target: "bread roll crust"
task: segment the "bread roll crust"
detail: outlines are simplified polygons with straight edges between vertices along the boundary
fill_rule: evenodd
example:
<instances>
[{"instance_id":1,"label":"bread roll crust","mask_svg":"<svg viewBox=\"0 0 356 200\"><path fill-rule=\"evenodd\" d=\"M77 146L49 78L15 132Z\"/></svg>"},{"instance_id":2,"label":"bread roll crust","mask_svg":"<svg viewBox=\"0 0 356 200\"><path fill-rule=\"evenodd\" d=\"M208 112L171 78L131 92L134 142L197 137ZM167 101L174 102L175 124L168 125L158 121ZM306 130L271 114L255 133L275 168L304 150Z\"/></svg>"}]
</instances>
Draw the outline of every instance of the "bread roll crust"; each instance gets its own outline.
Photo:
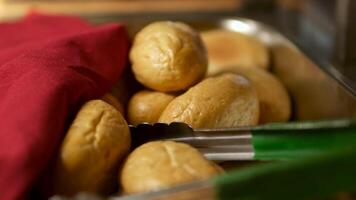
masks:
<instances>
[{"instance_id":1,"label":"bread roll crust","mask_svg":"<svg viewBox=\"0 0 356 200\"><path fill-rule=\"evenodd\" d=\"M177 122L183 122L188 124L195 128L211 128L232 127L250 125L255 125L258 123L259 113L259 105L257 95L250 82L245 78L241 76L233 74L225 74L215 77L211 77L204 80L191 88L183 94L175 98L166 108L163 112L158 122L166 123Z\"/></svg>"},{"instance_id":2,"label":"bread roll crust","mask_svg":"<svg viewBox=\"0 0 356 200\"><path fill-rule=\"evenodd\" d=\"M192 147L186 144L169 141L157 141L144 144L137 148L129 155L124 164L121 172L120 181L125 193L136 193L156 190L196 180L207 179L221 172L221 170L212 162L204 158L202 154Z\"/></svg>"},{"instance_id":3,"label":"bread roll crust","mask_svg":"<svg viewBox=\"0 0 356 200\"><path fill-rule=\"evenodd\" d=\"M78 192L84 191L96 193L100 193L112 185L109 181L116 171L115 167L118 163L129 151L131 140L128 125L122 116L115 108L101 100L92 100L83 105L73 122L68 131L61 146L59 157L56 164L54 176L54 192L57 194L72 195Z\"/></svg>"},{"instance_id":4,"label":"bread roll crust","mask_svg":"<svg viewBox=\"0 0 356 200\"><path fill-rule=\"evenodd\" d=\"M146 90L142 90L132 96L129 102L128 109L128 119L130 124L135 125L140 123L147 122L152 124L157 122L161 114L166 107L175 97L173 94L169 94L155 91Z\"/></svg>"},{"instance_id":5,"label":"bread roll crust","mask_svg":"<svg viewBox=\"0 0 356 200\"><path fill-rule=\"evenodd\" d=\"M277 77L267 71L258 68L236 67L231 67L224 70L226 72L233 72L241 75L249 79L256 90L260 104L260 116L259 123L262 124L272 122L283 122L288 121L291 115L291 101L287 90Z\"/></svg>"},{"instance_id":6,"label":"bread roll crust","mask_svg":"<svg viewBox=\"0 0 356 200\"><path fill-rule=\"evenodd\" d=\"M151 89L164 92L169 92L183 90L196 83L204 77L207 69L207 60L206 51L199 34L187 25L179 22L165 22L155 22L143 28L135 37L132 48L130 52L130 58L134 74L137 80L145 86Z\"/></svg>"},{"instance_id":7,"label":"bread roll crust","mask_svg":"<svg viewBox=\"0 0 356 200\"><path fill-rule=\"evenodd\" d=\"M220 70L231 66L246 67L256 67L267 70L269 67L269 53L267 48L261 42L254 38L240 33L226 30L216 29L218 30L213 30L202 33L202 38L206 46L208 54L209 64L207 75L211 75L215 74Z\"/></svg>"}]
</instances>

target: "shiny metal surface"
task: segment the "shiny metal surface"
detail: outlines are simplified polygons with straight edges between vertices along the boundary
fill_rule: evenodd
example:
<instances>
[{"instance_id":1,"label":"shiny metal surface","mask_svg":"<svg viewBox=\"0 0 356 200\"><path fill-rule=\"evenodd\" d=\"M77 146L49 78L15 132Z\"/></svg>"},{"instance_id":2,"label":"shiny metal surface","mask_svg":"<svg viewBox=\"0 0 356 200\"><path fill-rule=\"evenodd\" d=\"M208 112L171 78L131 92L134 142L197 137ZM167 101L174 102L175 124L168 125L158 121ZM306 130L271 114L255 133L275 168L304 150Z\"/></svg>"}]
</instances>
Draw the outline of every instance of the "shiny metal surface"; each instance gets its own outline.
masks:
<instances>
[{"instance_id":1,"label":"shiny metal surface","mask_svg":"<svg viewBox=\"0 0 356 200\"><path fill-rule=\"evenodd\" d=\"M185 123L174 123L168 124L158 123L153 125L147 124L141 124L135 127L130 125L130 130L132 137L133 145L132 143L133 148L149 141L160 140L168 140L187 143L193 146L201 152L202 152L205 157L211 160L217 160L221 161L232 160L253 160L254 154L252 143L252 133L249 131L250 127L238 128L214 129L196 129L194 130Z\"/></svg>"},{"instance_id":2,"label":"shiny metal surface","mask_svg":"<svg viewBox=\"0 0 356 200\"><path fill-rule=\"evenodd\" d=\"M222 132L216 132L213 134L208 134L204 136L181 137L180 137L169 139L171 140L179 142L183 142L191 144L192 146L199 147L221 146L234 145L242 146L251 144L251 140L252 136L251 133L234 131L229 134L229 135L225 134L217 135L221 133Z\"/></svg>"},{"instance_id":3,"label":"shiny metal surface","mask_svg":"<svg viewBox=\"0 0 356 200\"><path fill-rule=\"evenodd\" d=\"M254 160L255 153L253 148L252 145L247 145L243 146L225 146L206 148L200 148L198 149L207 159L217 161L239 161L237 160L245 161Z\"/></svg>"},{"instance_id":4,"label":"shiny metal surface","mask_svg":"<svg viewBox=\"0 0 356 200\"><path fill-rule=\"evenodd\" d=\"M250 127L223 128L209 129L193 129L188 125L184 123L179 123L175 122L170 124L156 123L158 124L140 124L137 126L130 126L130 131L132 136L133 148L149 141L162 140L168 140L188 143L200 151L207 159L218 161L254 160L255 153L253 143L253 138L255 134L272 136L276 133L284 133L282 134L288 138L280 138L279 141L284 139L283 144L287 144L291 138L288 137L298 133L303 134L303 132L316 133L319 131L324 130L324 134L328 135L328 130L338 129L342 129L346 127L354 127L356 123L355 119L341 119L337 120L328 120L305 122L281 123L273 123L265 125ZM286 150L282 148L278 150L282 152ZM309 138L304 135L307 140Z\"/></svg>"},{"instance_id":5,"label":"shiny metal surface","mask_svg":"<svg viewBox=\"0 0 356 200\"><path fill-rule=\"evenodd\" d=\"M113 196L105 198L103 197L99 197L93 194L87 193L80 193L76 195L71 197L57 196L53 196L48 200L105 200L103 199L110 200L215 200L216 196L213 184L210 180L205 180L203 181L196 181L192 183L184 184L169 188L156 191L136 194L120 196Z\"/></svg>"},{"instance_id":6,"label":"shiny metal surface","mask_svg":"<svg viewBox=\"0 0 356 200\"><path fill-rule=\"evenodd\" d=\"M351 92L356 96L356 64L355 66L356 44L354 37L356 30L353 25L353 20L356 16L354 11L356 7L355 1L345 0L341 0L337 1L333 0L303 0L303 5L295 18L298 18L297 23L290 25L296 27L297 31L289 31L288 35L299 48L321 68L328 73Z\"/></svg>"},{"instance_id":7,"label":"shiny metal surface","mask_svg":"<svg viewBox=\"0 0 356 200\"><path fill-rule=\"evenodd\" d=\"M173 199L182 200L215 200L216 198L215 190L214 190L212 181L198 181L174 187L152 192L138 194L132 195L128 195L121 197L112 197L107 200L175 200Z\"/></svg>"}]
</instances>

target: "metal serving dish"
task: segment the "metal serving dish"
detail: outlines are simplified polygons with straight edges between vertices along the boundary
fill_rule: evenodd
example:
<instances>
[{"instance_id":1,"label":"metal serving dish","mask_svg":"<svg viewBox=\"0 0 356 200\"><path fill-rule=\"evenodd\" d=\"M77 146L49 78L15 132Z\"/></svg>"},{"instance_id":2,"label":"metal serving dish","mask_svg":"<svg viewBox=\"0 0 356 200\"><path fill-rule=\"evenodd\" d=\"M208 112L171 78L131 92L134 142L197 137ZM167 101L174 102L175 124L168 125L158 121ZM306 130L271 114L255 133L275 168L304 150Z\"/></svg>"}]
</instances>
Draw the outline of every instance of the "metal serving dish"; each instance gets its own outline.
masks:
<instances>
[{"instance_id":1,"label":"metal serving dish","mask_svg":"<svg viewBox=\"0 0 356 200\"><path fill-rule=\"evenodd\" d=\"M246 34L255 37L264 43L270 50L272 67L271 65L271 71L281 80L288 90L292 99L293 111L292 121L344 118L349 118L355 116L356 112L356 97L347 88L342 86L336 79L325 72L310 59L283 35L272 28L261 23L250 19L233 17L205 21L200 19L189 19L189 20L177 18L171 19L183 21L189 24L193 27L201 31L219 28L230 30ZM114 197L108 198L114 200L149 200L182 199L186 200L197 199L216 199L214 189L210 181L199 181L155 192L119 197ZM139 19L122 20L121 22L125 24L131 37L145 25L158 19L145 20ZM85 196L79 196L75 199L101 199L84 195ZM223 166L228 168L232 167L236 167L236 162ZM63 199L59 197L53 197L52 200ZM161 18L165 20L171 20L166 18Z\"/></svg>"}]
</instances>

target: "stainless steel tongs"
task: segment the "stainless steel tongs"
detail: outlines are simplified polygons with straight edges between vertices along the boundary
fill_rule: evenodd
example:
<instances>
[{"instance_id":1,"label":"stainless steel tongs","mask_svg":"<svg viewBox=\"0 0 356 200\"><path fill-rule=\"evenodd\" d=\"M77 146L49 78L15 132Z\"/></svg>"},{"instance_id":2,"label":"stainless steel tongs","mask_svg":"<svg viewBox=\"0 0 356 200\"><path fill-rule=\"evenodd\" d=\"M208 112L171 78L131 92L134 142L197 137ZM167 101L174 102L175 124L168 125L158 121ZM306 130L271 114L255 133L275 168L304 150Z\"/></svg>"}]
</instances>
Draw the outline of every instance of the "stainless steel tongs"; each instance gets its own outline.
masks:
<instances>
[{"instance_id":1,"label":"stainless steel tongs","mask_svg":"<svg viewBox=\"0 0 356 200\"><path fill-rule=\"evenodd\" d=\"M132 146L136 147L148 141L161 140L169 140L187 143L193 146L203 153L208 159L215 160L282 160L299 158L326 153L333 149L346 148L351 148L356 146L356 119L342 119L344 120L320 121L282 123L277 123L252 127L225 128L213 129L194 129L184 123L176 123L166 124L160 123L152 124L140 124L136 126L130 126L133 140Z\"/></svg>"}]
</instances>

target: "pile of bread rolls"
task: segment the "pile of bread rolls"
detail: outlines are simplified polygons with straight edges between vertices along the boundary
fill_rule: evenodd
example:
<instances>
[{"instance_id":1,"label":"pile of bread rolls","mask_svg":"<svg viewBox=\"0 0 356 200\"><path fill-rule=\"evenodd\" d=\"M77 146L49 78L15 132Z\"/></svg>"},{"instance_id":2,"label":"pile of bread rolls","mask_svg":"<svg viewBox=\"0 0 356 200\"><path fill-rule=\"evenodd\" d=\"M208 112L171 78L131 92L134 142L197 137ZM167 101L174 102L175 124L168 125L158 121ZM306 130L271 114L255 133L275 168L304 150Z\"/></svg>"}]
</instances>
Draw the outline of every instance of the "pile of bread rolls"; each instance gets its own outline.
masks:
<instances>
[{"instance_id":1,"label":"pile of bread rolls","mask_svg":"<svg viewBox=\"0 0 356 200\"><path fill-rule=\"evenodd\" d=\"M212 128L254 125L261 123L288 121L291 113L291 103L286 89L276 77L268 71L270 61L268 49L255 38L235 32L224 30L215 30L203 32L201 40L198 32L186 25L178 22L156 22L147 26L136 35L130 54L130 59L132 63L132 68L136 79L148 89L137 93L131 99L128 106L128 121L134 125L144 122L155 123L185 122L195 128Z\"/></svg>"},{"instance_id":2,"label":"pile of bread rolls","mask_svg":"<svg viewBox=\"0 0 356 200\"><path fill-rule=\"evenodd\" d=\"M200 34L188 25L180 22L152 22L136 34L130 53L130 59L134 76L145 88L132 96L127 107L127 119L129 124L136 125L144 122L157 123L185 122L194 128L215 128L258 125L263 123L288 121L291 114L291 104L287 91L278 79L268 71L270 60L267 47L254 38L234 32L223 30L213 30ZM112 95L107 95L100 100L89 101L81 108L71 126L62 144L54 172L53 190L55 194L70 195L85 191L104 195L119 191L124 194L152 191L196 180L206 179L223 172L218 165L204 158L202 154L189 145L170 141L157 141L144 144L130 152L131 139L128 124L125 119L123 106Z\"/></svg>"}]
</instances>

